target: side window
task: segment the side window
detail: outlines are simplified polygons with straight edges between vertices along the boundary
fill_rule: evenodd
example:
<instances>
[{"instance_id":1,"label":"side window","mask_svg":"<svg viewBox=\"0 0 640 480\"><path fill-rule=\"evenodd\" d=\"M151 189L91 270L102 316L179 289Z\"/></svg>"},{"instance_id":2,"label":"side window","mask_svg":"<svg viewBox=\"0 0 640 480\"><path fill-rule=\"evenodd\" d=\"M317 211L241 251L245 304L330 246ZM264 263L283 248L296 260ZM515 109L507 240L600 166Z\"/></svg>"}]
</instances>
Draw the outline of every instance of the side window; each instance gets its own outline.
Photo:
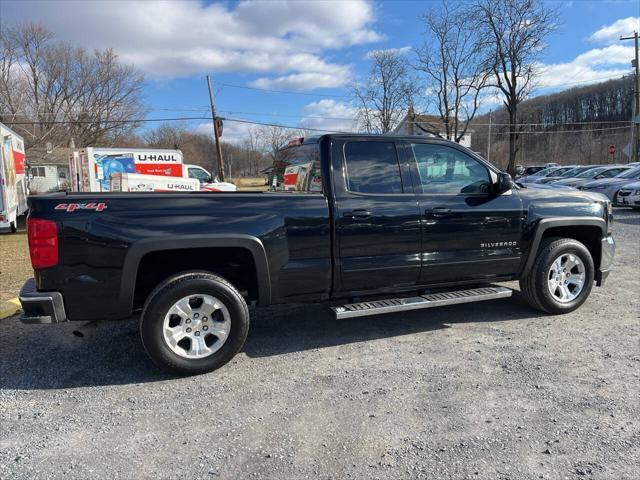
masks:
<instances>
[{"instance_id":1,"label":"side window","mask_svg":"<svg viewBox=\"0 0 640 480\"><path fill-rule=\"evenodd\" d=\"M488 193L490 185L489 173L486 167L471 157L451 147L431 144L411 144L416 162L422 188L424 194L469 194Z\"/></svg>"},{"instance_id":2,"label":"side window","mask_svg":"<svg viewBox=\"0 0 640 480\"><path fill-rule=\"evenodd\" d=\"M352 192L375 194L386 194L403 193L403 188L396 149L394 142L353 141L345 144L344 153L347 189Z\"/></svg>"},{"instance_id":3,"label":"side window","mask_svg":"<svg viewBox=\"0 0 640 480\"><path fill-rule=\"evenodd\" d=\"M210 183L212 180L209 174L205 171L201 169L195 168L189 168L188 170L189 174L189 178L193 178L197 179L201 182L208 183Z\"/></svg>"}]
</instances>

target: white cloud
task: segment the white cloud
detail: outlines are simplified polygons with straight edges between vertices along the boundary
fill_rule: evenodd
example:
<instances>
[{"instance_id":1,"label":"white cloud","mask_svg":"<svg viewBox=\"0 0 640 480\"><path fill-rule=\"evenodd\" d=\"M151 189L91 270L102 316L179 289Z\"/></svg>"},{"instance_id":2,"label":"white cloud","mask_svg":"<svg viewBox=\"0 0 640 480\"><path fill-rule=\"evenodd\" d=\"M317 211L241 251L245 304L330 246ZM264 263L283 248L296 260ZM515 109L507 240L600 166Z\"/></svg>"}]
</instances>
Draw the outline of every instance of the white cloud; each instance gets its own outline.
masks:
<instances>
[{"instance_id":1,"label":"white cloud","mask_svg":"<svg viewBox=\"0 0 640 480\"><path fill-rule=\"evenodd\" d=\"M342 85L350 79L349 67L327 61L323 56L328 51L379 40L383 37L373 29L374 9L368 0L355 0L338 4L328 1L307 2L287 1L271 1L207 4L197 1L170 2L148 1L123 2L101 1L83 2L3 1L3 25L23 21L41 22L55 33L57 38L90 48L113 47L125 62L133 63L150 77L171 78L207 72L233 71L277 75L272 81L284 85L293 84L305 89ZM331 83L328 76L336 77ZM264 84L270 79L262 78ZM304 74L308 77L295 77Z\"/></svg>"},{"instance_id":2,"label":"white cloud","mask_svg":"<svg viewBox=\"0 0 640 480\"><path fill-rule=\"evenodd\" d=\"M618 78L631 71L630 62L634 55L633 47L621 45L611 45L603 48L593 49L579 55L570 62L563 63L540 65L542 72L538 80L538 85L542 88L552 88L566 86L587 84L614 78Z\"/></svg>"},{"instance_id":3,"label":"white cloud","mask_svg":"<svg viewBox=\"0 0 640 480\"><path fill-rule=\"evenodd\" d=\"M332 99L323 99L306 105L303 109L304 116L297 125L301 128L310 128L329 131L336 131L349 132L354 131L356 124L355 118L358 110L346 103L336 101Z\"/></svg>"},{"instance_id":4,"label":"white cloud","mask_svg":"<svg viewBox=\"0 0 640 480\"><path fill-rule=\"evenodd\" d=\"M627 36L635 31L640 31L640 17L629 17L617 20L612 24L603 26L589 37L591 41L603 44L608 44L620 41L619 40L620 36Z\"/></svg>"},{"instance_id":5,"label":"white cloud","mask_svg":"<svg viewBox=\"0 0 640 480\"><path fill-rule=\"evenodd\" d=\"M372 58L375 54L380 53L394 53L400 55L404 55L410 52L413 48L409 45L397 48L379 49L372 50L366 53L366 58Z\"/></svg>"},{"instance_id":6,"label":"white cloud","mask_svg":"<svg viewBox=\"0 0 640 480\"><path fill-rule=\"evenodd\" d=\"M242 142L248 138L249 131L255 129L256 125L251 124L225 120L223 127L223 134L221 138L222 142L235 143L237 144ZM195 128L195 132L198 133L213 136L213 122L206 122L200 124Z\"/></svg>"},{"instance_id":7,"label":"white cloud","mask_svg":"<svg viewBox=\"0 0 640 480\"><path fill-rule=\"evenodd\" d=\"M293 90L299 91L316 89L317 88L330 88L343 86L347 82L350 77L349 69L340 69L335 73L321 72L295 73L283 76L272 78L263 77L249 83L251 86L261 88L270 89Z\"/></svg>"}]
</instances>

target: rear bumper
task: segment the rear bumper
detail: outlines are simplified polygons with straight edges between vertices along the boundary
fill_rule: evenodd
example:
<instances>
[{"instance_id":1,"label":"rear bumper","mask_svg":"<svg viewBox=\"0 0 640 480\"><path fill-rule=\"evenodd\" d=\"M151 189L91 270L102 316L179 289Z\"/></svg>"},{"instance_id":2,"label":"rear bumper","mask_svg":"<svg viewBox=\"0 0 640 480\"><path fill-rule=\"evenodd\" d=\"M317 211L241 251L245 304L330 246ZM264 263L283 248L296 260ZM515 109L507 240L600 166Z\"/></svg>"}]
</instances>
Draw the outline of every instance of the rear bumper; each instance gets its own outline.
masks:
<instances>
[{"instance_id":1,"label":"rear bumper","mask_svg":"<svg viewBox=\"0 0 640 480\"><path fill-rule=\"evenodd\" d=\"M610 272L615 254L615 242L611 236L608 236L601 239L601 257L600 266L596 272L595 278L597 286L603 286Z\"/></svg>"},{"instance_id":2,"label":"rear bumper","mask_svg":"<svg viewBox=\"0 0 640 480\"><path fill-rule=\"evenodd\" d=\"M34 324L50 324L64 322L68 321L64 306L62 294L59 292L41 292L37 290L35 281L32 277L22 287L19 294L19 299L24 312L20 319L23 323Z\"/></svg>"}]
</instances>

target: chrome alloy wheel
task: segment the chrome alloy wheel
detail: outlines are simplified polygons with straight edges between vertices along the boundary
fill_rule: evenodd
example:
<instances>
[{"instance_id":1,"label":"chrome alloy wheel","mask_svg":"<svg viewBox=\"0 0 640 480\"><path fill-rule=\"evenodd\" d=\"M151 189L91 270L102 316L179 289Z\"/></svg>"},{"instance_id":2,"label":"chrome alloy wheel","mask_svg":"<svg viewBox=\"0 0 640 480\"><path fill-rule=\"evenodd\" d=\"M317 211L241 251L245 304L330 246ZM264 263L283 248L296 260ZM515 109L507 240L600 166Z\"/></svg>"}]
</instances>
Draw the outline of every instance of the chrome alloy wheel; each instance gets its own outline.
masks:
<instances>
[{"instance_id":1,"label":"chrome alloy wheel","mask_svg":"<svg viewBox=\"0 0 640 480\"><path fill-rule=\"evenodd\" d=\"M558 302L564 303L568 303L574 300L582 292L586 278L585 267L581 259L576 255L569 253L564 253L555 259L549 270L547 278L547 284L549 291Z\"/></svg>"},{"instance_id":2,"label":"chrome alloy wheel","mask_svg":"<svg viewBox=\"0 0 640 480\"><path fill-rule=\"evenodd\" d=\"M216 352L223 346L229 335L231 327L231 320L229 312L225 305L214 296L203 294L195 294L183 298L176 302L169 310L164 319L163 326L163 337L166 344L172 351L183 358L192 359L198 359L206 357Z\"/></svg>"}]
</instances>

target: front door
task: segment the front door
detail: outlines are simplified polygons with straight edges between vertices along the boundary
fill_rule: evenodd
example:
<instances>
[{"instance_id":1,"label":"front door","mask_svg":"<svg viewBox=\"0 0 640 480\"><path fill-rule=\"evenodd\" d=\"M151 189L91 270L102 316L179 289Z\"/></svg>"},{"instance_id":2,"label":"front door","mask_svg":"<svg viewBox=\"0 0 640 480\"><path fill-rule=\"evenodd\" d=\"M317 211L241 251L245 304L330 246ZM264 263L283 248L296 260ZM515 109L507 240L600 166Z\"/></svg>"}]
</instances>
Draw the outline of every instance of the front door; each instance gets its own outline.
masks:
<instances>
[{"instance_id":1,"label":"front door","mask_svg":"<svg viewBox=\"0 0 640 480\"><path fill-rule=\"evenodd\" d=\"M465 280L485 281L515 274L520 264L523 217L522 205L518 196L511 191L500 195L492 194L492 176L496 175L485 164L468 153L463 149L444 142L418 143L407 142L403 150L413 169L413 178L422 217L422 265L419 283L426 284L444 283Z\"/></svg>"},{"instance_id":2,"label":"front door","mask_svg":"<svg viewBox=\"0 0 640 480\"><path fill-rule=\"evenodd\" d=\"M400 164L395 142L387 138L377 140L352 138L333 139L332 152L334 177L335 219L338 271L337 290L352 292L389 291L416 286L421 266L420 254L421 236L420 213L408 170Z\"/></svg>"}]
</instances>

